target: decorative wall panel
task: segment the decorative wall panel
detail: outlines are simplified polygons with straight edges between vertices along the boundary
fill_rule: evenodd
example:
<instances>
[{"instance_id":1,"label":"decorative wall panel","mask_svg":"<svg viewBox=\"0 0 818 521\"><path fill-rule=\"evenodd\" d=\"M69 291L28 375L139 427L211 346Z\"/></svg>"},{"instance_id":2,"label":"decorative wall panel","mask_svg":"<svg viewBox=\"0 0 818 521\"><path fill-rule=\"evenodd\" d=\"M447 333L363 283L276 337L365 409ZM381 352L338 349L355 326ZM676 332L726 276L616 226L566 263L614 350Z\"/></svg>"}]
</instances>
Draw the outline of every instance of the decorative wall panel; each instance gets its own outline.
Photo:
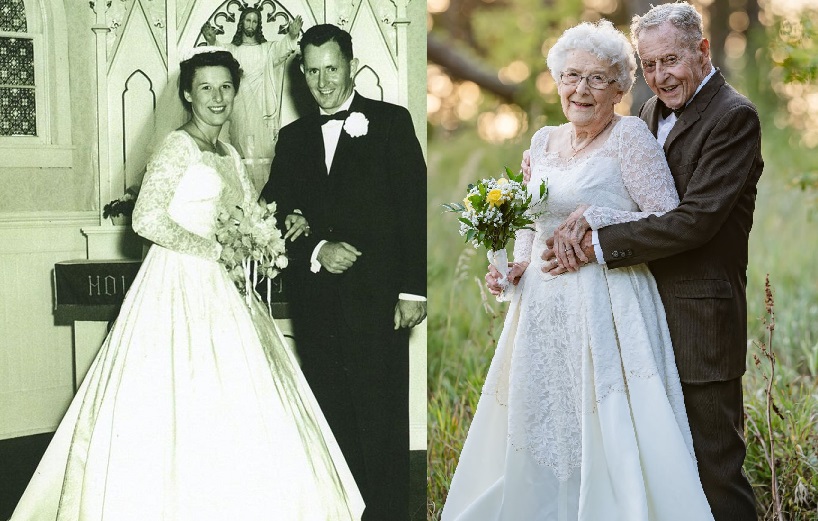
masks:
<instances>
[{"instance_id":1,"label":"decorative wall panel","mask_svg":"<svg viewBox=\"0 0 818 521\"><path fill-rule=\"evenodd\" d=\"M0 37L0 136L37 136L36 114L34 56L34 40L26 38L16 38Z\"/></svg>"},{"instance_id":2,"label":"decorative wall panel","mask_svg":"<svg viewBox=\"0 0 818 521\"><path fill-rule=\"evenodd\" d=\"M24 0L0 0L0 31L7 32L27 32L27 27Z\"/></svg>"}]
</instances>

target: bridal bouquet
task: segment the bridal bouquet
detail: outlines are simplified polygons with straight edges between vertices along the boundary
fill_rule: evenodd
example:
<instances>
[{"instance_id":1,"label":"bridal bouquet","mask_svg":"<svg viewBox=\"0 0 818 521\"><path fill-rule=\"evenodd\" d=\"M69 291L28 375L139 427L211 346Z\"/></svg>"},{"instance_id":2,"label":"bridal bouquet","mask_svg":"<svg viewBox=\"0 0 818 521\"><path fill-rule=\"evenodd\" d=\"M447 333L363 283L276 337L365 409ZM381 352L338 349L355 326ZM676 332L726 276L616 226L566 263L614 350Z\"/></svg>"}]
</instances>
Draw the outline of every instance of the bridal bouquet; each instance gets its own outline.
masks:
<instances>
[{"instance_id":1,"label":"bridal bouquet","mask_svg":"<svg viewBox=\"0 0 818 521\"><path fill-rule=\"evenodd\" d=\"M509 240L521 229L531 229L530 225L539 214L534 208L545 203L548 194L547 179L539 185L539 199L532 205L532 194L523 183L523 173L515 174L506 166L506 177L484 179L468 186L468 192L462 203L451 203L443 205L446 211L460 213L460 235L465 236L467 242L471 242L475 248L481 245L488 249L487 257L489 261L501 274L499 282L504 289L507 285L508 257L505 249Z\"/></svg>"},{"instance_id":2,"label":"bridal bouquet","mask_svg":"<svg viewBox=\"0 0 818 521\"><path fill-rule=\"evenodd\" d=\"M277 205L273 202L268 204L250 203L224 210L218 216L216 239L223 247L219 261L224 264L228 272L246 298L249 305L256 286L262 277L267 279L268 311L270 307L271 281L289 263L285 253L285 241L276 225L274 214Z\"/></svg>"}]
</instances>

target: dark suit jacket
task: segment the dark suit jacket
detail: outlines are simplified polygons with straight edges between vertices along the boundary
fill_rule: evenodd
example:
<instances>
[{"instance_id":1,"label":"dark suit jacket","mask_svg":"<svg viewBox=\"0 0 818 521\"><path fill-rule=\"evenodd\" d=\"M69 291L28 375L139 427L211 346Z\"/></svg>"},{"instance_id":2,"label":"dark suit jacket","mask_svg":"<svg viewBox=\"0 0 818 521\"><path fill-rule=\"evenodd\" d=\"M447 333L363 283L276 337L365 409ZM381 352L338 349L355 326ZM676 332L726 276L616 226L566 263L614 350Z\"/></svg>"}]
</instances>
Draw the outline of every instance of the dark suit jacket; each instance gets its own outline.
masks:
<instances>
[{"instance_id":1,"label":"dark suit jacket","mask_svg":"<svg viewBox=\"0 0 818 521\"><path fill-rule=\"evenodd\" d=\"M268 183L262 192L262 196L279 204L279 221L294 209L300 209L308 220L312 234L288 244L291 260L286 272L292 282L289 286L288 298L294 305L294 311L308 313L314 317L324 313L342 313L351 329L365 331L374 324L381 324L391 329L395 305L401 292L426 295L426 167L409 112L403 107L366 98L356 93L350 108L350 113L359 112L369 121L366 135L354 138L342 129L330 173L326 171L322 133L318 113L305 116L281 129ZM309 256L321 239L329 241L345 241L363 253L352 267L342 274L331 274L322 268L319 274L309 273Z\"/></svg>"},{"instance_id":2,"label":"dark suit jacket","mask_svg":"<svg viewBox=\"0 0 818 521\"><path fill-rule=\"evenodd\" d=\"M655 277L665 309L681 380L688 383L728 380L744 374L747 340L746 275L749 236L755 204L756 186L763 169L760 122L754 105L725 82L720 72L716 72L683 112L667 138L663 148L681 200L679 207L661 216L599 229L599 238L606 262L610 268L648 262ZM654 96L640 109L640 116L656 136L661 102Z\"/></svg>"}]
</instances>

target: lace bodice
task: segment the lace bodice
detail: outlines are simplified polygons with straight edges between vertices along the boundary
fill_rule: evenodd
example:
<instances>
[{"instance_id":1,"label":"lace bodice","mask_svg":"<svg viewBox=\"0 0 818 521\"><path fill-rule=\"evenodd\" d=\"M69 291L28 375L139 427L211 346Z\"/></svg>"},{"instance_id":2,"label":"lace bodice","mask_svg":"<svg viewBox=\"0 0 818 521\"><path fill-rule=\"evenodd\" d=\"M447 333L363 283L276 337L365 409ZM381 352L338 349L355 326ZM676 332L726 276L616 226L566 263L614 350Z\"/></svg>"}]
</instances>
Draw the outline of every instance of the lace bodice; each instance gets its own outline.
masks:
<instances>
[{"instance_id":1,"label":"lace bodice","mask_svg":"<svg viewBox=\"0 0 818 521\"><path fill-rule=\"evenodd\" d=\"M133 215L133 229L140 235L168 249L214 260L219 258L221 247L215 239L215 229L219 210L255 200L257 195L245 171L238 154L232 146L221 143L230 153L224 156L200 150L193 139L184 131L178 130L170 133L149 162Z\"/></svg>"},{"instance_id":2,"label":"lace bodice","mask_svg":"<svg viewBox=\"0 0 818 521\"><path fill-rule=\"evenodd\" d=\"M544 245L544 241L553 234L553 230L580 204L590 204L584 215L593 230L613 224L641 219L650 214L659 215L679 205L678 195L661 147L641 119L627 116L616 122L608 139L599 149L573 160L564 160L558 153L547 151L549 136L557 127L543 127L532 137L531 158L532 172L530 186L537 187L542 179L548 179L549 193L545 212L535 224L536 232L525 230L518 233L515 243L514 261L539 261L539 255L531 255L537 240L541 249Z\"/></svg>"}]
</instances>

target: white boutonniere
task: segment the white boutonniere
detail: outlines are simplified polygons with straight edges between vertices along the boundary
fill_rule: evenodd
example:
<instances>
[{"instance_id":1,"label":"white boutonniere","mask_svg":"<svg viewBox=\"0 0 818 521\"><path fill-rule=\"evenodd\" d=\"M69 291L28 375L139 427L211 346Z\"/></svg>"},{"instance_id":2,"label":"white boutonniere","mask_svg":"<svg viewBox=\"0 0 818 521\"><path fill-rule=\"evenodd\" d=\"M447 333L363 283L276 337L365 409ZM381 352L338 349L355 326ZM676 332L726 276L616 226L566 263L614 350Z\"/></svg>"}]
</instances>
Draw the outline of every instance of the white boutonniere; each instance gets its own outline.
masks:
<instances>
[{"instance_id":1,"label":"white boutonniere","mask_svg":"<svg viewBox=\"0 0 818 521\"><path fill-rule=\"evenodd\" d=\"M369 121L361 112L352 112L347 118L344 123L343 129L353 138L363 136L367 134Z\"/></svg>"}]
</instances>

